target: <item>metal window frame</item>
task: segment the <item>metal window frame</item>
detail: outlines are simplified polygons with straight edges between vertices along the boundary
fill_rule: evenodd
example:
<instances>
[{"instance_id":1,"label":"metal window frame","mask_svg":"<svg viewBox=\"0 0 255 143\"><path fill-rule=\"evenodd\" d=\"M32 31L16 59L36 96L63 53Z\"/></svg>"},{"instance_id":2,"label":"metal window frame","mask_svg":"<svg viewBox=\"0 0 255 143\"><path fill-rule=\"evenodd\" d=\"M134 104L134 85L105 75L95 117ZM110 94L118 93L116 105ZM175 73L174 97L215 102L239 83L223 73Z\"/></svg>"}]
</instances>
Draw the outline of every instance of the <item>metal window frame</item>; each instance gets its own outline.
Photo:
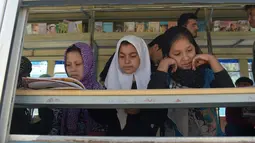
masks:
<instances>
[{"instance_id":1,"label":"metal window frame","mask_svg":"<svg viewBox=\"0 0 255 143\"><path fill-rule=\"evenodd\" d=\"M0 124L1 128L0 133L0 143L8 142L9 136L10 124L12 115L12 111L14 103L14 98L16 93L16 89L18 73L20 64L20 58L22 54L23 40L25 25L27 21L28 11L27 9L20 8L20 0L7 0L6 7L3 20L2 29L0 35L0 41L2 50L0 50L1 55L0 66L2 69L0 72L0 76L4 77L0 81L0 90L2 97L1 96L0 113Z\"/></svg>"},{"instance_id":2,"label":"metal window frame","mask_svg":"<svg viewBox=\"0 0 255 143\"><path fill-rule=\"evenodd\" d=\"M45 6L65 6L84 5L144 5L163 4L187 4L194 3L213 4L238 4L254 4L254 0L241 0L243 1L237 0L223 0L225 1L219 0L208 1L204 0L139 0L114 0L69 0L23 0L22 6L28 7Z\"/></svg>"},{"instance_id":3,"label":"metal window frame","mask_svg":"<svg viewBox=\"0 0 255 143\"><path fill-rule=\"evenodd\" d=\"M49 143L53 142L60 143L71 143L69 142L76 143L127 143L176 143L237 143L244 142L251 143L255 142L255 138L253 137L79 137L75 136L77 137L68 136L70 137L56 136L42 136L36 135L32 136L26 135L11 135L10 138L10 142L13 143L20 143L24 142L29 143L36 143L49 142Z\"/></svg>"}]
</instances>

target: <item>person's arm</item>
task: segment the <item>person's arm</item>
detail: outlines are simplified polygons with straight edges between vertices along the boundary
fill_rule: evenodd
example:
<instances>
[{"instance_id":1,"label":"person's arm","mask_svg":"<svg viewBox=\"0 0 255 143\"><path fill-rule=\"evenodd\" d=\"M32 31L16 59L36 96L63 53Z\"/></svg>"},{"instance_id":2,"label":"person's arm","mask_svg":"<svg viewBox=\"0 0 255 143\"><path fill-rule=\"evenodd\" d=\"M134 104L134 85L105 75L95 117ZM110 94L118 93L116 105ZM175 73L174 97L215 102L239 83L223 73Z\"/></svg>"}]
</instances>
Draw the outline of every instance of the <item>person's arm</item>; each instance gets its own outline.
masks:
<instances>
[{"instance_id":1,"label":"person's arm","mask_svg":"<svg viewBox=\"0 0 255 143\"><path fill-rule=\"evenodd\" d=\"M211 87L216 88L220 88L231 87L235 87L231 79L231 78L228 73L225 69L221 70L221 71L214 73L215 80L214 78L213 82L212 80Z\"/></svg>"},{"instance_id":2,"label":"person's arm","mask_svg":"<svg viewBox=\"0 0 255 143\"><path fill-rule=\"evenodd\" d=\"M196 66L197 67L204 64L209 64L214 73L217 73L223 70L224 69L221 64L220 64L215 56L208 54L200 54L196 55L193 59L192 64L192 69L195 70L196 70Z\"/></svg>"},{"instance_id":3,"label":"person's arm","mask_svg":"<svg viewBox=\"0 0 255 143\"><path fill-rule=\"evenodd\" d=\"M193 66L193 70L195 70L197 66L204 64L209 64L214 73L214 77L215 77L214 81L211 83L211 87L218 87L216 88L225 87L234 87L233 83L229 75L228 76L228 72L224 69L215 56L208 54L198 54L193 60L192 64Z\"/></svg>"},{"instance_id":4,"label":"person's arm","mask_svg":"<svg viewBox=\"0 0 255 143\"><path fill-rule=\"evenodd\" d=\"M177 68L177 65L175 60L171 58L166 58L162 60L161 60L156 72L151 75L151 79L149 83L147 88L150 89L164 89L168 88L168 75L169 67L171 67L171 72L176 72Z\"/></svg>"},{"instance_id":5,"label":"person's arm","mask_svg":"<svg viewBox=\"0 0 255 143\"><path fill-rule=\"evenodd\" d=\"M148 85L148 89L164 89L168 88L168 80L167 82L168 76L166 72L158 71L158 70L153 74L151 75L151 79Z\"/></svg>"}]
</instances>

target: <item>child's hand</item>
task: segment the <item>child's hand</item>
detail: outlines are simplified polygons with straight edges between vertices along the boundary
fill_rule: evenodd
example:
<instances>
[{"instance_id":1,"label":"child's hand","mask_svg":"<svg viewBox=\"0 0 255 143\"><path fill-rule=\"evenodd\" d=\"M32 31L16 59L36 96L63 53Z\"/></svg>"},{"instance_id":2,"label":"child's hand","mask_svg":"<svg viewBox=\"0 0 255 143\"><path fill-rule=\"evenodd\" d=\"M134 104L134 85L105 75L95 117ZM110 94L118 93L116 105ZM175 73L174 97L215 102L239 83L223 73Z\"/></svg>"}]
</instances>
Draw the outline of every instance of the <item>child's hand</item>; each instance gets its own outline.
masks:
<instances>
[{"instance_id":1,"label":"child's hand","mask_svg":"<svg viewBox=\"0 0 255 143\"><path fill-rule=\"evenodd\" d=\"M212 55L208 54L200 54L196 55L193 59L192 64L192 69L195 70L196 70L196 66L197 67L204 64L209 64L212 69L215 73L218 72L222 71L223 69L223 68L219 62L218 62L217 58Z\"/></svg>"},{"instance_id":2,"label":"child's hand","mask_svg":"<svg viewBox=\"0 0 255 143\"><path fill-rule=\"evenodd\" d=\"M197 69L195 68L201 65L210 63L210 60L214 57L212 55L206 54L200 54L196 55L193 59L192 64L192 69L195 70Z\"/></svg>"},{"instance_id":3,"label":"child's hand","mask_svg":"<svg viewBox=\"0 0 255 143\"><path fill-rule=\"evenodd\" d=\"M169 67L172 67L172 72L176 72L177 68L177 63L174 59L170 58L163 58L165 59L161 60L157 70L164 72L168 72Z\"/></svg>"}]
</instances>

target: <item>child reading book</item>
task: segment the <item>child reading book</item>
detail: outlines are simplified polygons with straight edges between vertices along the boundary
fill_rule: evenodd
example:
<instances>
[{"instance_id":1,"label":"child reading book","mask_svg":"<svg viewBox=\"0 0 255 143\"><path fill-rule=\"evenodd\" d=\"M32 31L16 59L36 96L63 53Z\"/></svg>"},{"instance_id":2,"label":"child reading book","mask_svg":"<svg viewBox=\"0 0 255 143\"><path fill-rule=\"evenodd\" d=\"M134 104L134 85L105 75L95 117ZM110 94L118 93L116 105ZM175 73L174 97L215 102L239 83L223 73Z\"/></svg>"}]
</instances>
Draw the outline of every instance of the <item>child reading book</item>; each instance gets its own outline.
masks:
<instances>
[{"instance_id":1,"label":"child reading book","mask_svg":"<svg viewBox=\"0 0 255 143\"><path fill-rule=\"evenodd\" d=\"M64 58L65 69L68 76L75 79L79 80L84 86L88 90L99 90L104 88L96 81L96 77L94 72L95 64L92 50L88 44L82 43L75 43L66 50ZM88 113L86 109L62 109L55 111L55 120L53 124L54 126L52 130L51 134L70 135L104 135L104 128L89 117Z\"/></svg>"}]
</instances>

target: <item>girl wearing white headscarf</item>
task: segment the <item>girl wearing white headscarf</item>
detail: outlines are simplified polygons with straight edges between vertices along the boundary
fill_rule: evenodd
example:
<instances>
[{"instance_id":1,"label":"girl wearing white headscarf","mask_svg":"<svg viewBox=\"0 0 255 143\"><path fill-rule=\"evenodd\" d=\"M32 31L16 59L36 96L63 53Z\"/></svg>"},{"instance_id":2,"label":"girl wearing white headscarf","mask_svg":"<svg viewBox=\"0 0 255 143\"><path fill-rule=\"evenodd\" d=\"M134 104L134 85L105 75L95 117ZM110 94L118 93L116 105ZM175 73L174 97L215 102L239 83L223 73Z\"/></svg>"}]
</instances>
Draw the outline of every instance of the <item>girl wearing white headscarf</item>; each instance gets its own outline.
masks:
<instances>
[{"instance_id":1,"label":"girl wearing white headscarf","mask_svg":"<svg viewBox=\"0 0 255 143\"><path fill-rule=\"evenodd\" d=\"M116 51L111 64L106 78L105 83L106 88L111 90L118 89L131 89L133 83L135 82L137 87L137 89L147 89L147 86L150 80L151 71L151 67L149 53L147 46L143 39L132 35L128 35L130 36L126 36L119 40L117 44ZM125 67L129 66L130 68L131 69L125 68ZM125 62L120 62L122 61L122 56L124 61ZM137 63L139 59L139 64L135 63L136 61ZM124 68L121 64L125 63L124 64ZM129 51L125 50L124 48L128 49ZM134 48L134 50L131 49ZM122 52L124 51L125 53Z\"/></svg>"},{"instance_id":2,"label":"girl wearing white headscarf","mask_svg":"<svg viewBox=\"0 0 255 143\"><path fill-rule=\"evenodd\" d=\"M134 89L147 89L147 86L150 80L151 72L151 64L148 49L146 44L143 39L132 35L130 35L122 38L118 41L115 54L112 61L105 81L105 85L108 90L118 90L125 89L123 90ZM97 114L94 110L90 113L95 120L99 123L108 125L108 130L107 135L116 136L155 136L158 128L156 120L155 122L155 116L159 121L160 117L156 115L158 114L157 110L149 109L150 110L144 109L143 110L137 109L110 109L106 110L98 110Z\"/></svg>"}]
</instances>

